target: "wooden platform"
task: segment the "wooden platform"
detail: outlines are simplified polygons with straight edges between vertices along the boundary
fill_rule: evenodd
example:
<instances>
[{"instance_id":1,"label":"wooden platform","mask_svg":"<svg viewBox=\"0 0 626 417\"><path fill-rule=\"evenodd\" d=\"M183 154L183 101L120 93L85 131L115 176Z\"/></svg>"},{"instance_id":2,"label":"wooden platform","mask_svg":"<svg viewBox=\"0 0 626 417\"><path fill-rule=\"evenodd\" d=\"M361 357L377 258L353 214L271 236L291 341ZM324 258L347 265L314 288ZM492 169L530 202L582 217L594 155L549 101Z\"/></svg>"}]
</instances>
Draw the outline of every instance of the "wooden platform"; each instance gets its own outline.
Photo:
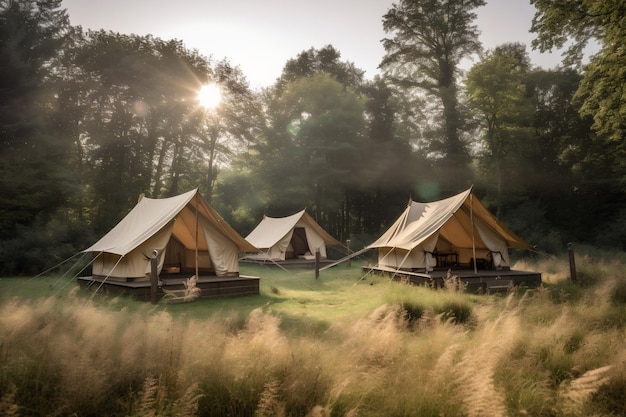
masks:
<instances>
[{"instance_id":1,"label":"wooden platform","mask_svg":"<svg viewBox=\"0 0 626 417\"><path fill-rule=\"evenodd\" d=\"M224 277L200 275L196 286L201 289L201 298L208 299L252 295L258 295L260 278L256 277L240 275L235 277ZM87 277L79 277L78 281L81 287L107 294L125 294L142 301L150 301L151 288L150 281L146 279L125 281L105 280L89 276ZM189 278L191 274L160 274L161 286L158 291L158 299L162 298L164 294L163 289L172 290L185 290L184 281Z\"/></svg>"},{"instance_id":2,"label":"wooden platform","mask_svg":"<svg viewBox=\"0 0 626 417\"><path fill-rule=\"evenodd\" d=\"M466 286L466 291L473 293L483 293L508 292L511 287L533 288L538 287L541 283L541 273L536 272L513 270L479 270L475 273L473 269L466 269L462 268L454 269L438 269L428 272L423 272L403 270L398 271L393 268L376 266L364 266L362 270L389 275L398 280L405 280L414 285L430 286L436 288L442 288L444 285L444 280L448 275L455 276L459 278Z\"/></svg>"},{"instance_id":3,"label":"wooden platform","mask_svg":"<svg viewBox=\"0 0 626 417\"><path fill-rule=\"evenodd\" d=\"M268 266L277 266L287 268L293 268L314 269L316 263L315 259L301 259L299 258L287 259L283 261L270 260L266 259L258 259L242 258L238 261L241 263L254 264ZM330 264L337 261L326 259L320 259L319 264L320 267Z\"/></svg>"}]
</instances>

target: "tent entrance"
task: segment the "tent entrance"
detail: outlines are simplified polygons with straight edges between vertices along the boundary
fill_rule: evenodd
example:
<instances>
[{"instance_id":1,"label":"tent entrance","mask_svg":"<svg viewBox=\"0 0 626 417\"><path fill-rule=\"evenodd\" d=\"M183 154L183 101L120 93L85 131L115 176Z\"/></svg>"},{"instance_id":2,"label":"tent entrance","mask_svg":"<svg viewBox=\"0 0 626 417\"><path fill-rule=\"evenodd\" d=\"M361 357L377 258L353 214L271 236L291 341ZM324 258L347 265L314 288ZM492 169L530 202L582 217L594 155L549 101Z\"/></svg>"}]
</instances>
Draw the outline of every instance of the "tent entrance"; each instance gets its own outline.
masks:
<instances>
[{"instance_id":1,"label":"tent entrance","mask_svg":"<svg viewBox=\"0 0 626 417\"><path fill-rule=\"evenodd\" d=\"M305 227L295 227L293 231L292 235L286 254L286 259L291 259L299 257L304 255L309 251L309 247L306 235Z\"/></svg>"},{"instance_id":2,"label":"tent entrance","mask_svg":"<svg viewBox=\"0 0 626 417\"><path fill-rule=\"evenodd\" d=\"M187 248L178 240L172 235L165 250L165 257L162 271L166 273L174 273L195 274L195 248ZM209 252L202 249L198 251L198 266L199 272L208 275L215 275L215 270L213 266Z\"/></svg>"}]
</instances>

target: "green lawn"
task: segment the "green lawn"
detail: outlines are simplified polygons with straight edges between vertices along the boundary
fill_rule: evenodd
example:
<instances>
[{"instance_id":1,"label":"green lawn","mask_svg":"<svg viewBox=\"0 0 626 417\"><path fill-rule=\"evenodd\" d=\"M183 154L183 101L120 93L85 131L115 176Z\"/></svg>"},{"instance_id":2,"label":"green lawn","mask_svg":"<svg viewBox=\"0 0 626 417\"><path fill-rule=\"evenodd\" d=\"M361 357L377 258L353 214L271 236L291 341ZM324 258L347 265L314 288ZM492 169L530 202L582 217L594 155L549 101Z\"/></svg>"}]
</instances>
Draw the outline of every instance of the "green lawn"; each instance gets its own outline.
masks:
<instances>
[{"instance_id":1,"label":"green lawn","mask_svg":"<svg viewBox=\"0 0 626 417\"><path fill-rule=\"evenodd\" d=\"M159 311L166 311L175 316L183 316L193 319L204 319L217 316L230 316L236 314L244 318L253 310L258 308L278 314L286 320L298 318L321 324L336 320L354 320L362 317L382 303L397 283L392 283L386 278L373 274L364 274L360 267L354 263L351 267L341 265L322 271L316 280L314 270L300 269L285 270L275 266L241 265L240 274L260 277L260 294L256 296L249 296L206 300L202 298L191 303L177 304L160 303L155 309ZM35 278L0 278L0 300L14 297L27 298L45 298L53 296L63 297L78 285L71 277L46 276ZM132 310L145 309L147 303L122 296L113 298L96 295L92 300L104 305L128 308ZM89 299L93 294L86 291L80 291L80 296Z\"/></svg>"}]
</instances>

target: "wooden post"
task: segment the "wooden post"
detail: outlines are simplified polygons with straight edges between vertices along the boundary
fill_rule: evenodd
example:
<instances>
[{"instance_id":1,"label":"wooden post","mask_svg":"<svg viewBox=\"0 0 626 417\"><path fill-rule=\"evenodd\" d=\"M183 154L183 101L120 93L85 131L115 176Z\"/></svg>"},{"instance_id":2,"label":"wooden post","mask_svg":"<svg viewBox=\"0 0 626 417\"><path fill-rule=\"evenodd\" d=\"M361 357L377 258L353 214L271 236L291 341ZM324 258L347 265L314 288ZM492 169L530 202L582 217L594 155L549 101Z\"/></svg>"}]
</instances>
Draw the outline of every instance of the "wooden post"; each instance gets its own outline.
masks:
<instances>
[{"instance_id":1,"label":"wooden post","mask_svg":"<svg viewBox=\"0 0 626 417\"><path fill-rule=\"evenodd\" d=\"M315 278L317 279L319 278L320 266L320 257L321 257L319 248L317 248L315 254Z\"/></svg>"},{"instance_id":2,"label":"wooden post","mask_svg":"<svg viewBox=\"0 0 626 417\"><path fill-rule=\"evenodd\" d=\"M158 251L153 249L151 261L150 288L151 289L150 296L150 300L152 304L157 304L158 300L157 291L158 293Z\"/></svg>"},{"instance_id":3,"label":"wooden post","mask_svg":"<svg viewBox=\"0 0 626 417\"><path fill-rule=\"evenodd\" d=\"M352 255L351 254L350 245L351 241L349 238L347 241L346 239L346 244L348 256ZM348 262L348 267L351 267L351 257L349 257Z\"/></svg>"},{"instance_id":4,"label":"wooden post","mask_svg":"<svg viewBox=\"0 0 626 417\"><path fill-rule=\"evenodd\" d=\"M570 242L567 244L569 256L570 273L570 277L573 282L577 282L576 270L575 261L575 257L573 248L573 244L574 243Z\"/></svg>"}]
</instances>

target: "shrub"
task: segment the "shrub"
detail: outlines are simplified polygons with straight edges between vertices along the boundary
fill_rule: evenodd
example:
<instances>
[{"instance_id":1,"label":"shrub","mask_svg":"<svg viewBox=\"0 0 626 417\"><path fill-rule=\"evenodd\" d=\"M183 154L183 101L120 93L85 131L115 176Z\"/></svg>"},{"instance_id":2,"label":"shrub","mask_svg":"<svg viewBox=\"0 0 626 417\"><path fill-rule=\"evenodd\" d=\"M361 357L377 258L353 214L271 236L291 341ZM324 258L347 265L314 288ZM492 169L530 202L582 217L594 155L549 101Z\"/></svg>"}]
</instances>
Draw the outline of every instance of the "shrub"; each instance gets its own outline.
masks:
<instances>
[{"instance_id":1,"label":"shrub","mask_svg":"<svg viewBox=\"0 0 626 417\"><path fill-rule=\"evenodd\" d=\"M569 279L568 279L557 282L556 284L546 286L550 294L551 301L558 303L576 302L583 298L585 292L583 288L575 283Z\"/></svg>"},{"instance_id":2,"label":"shrub","mask_svg":"<svg viewBox=\"0 0 626 417\"><path fill-rule=\"evenodd\" d=\"M572 368L574 364L573 358L565 353L558 345L547 345L542 347L538 355L542 365L549 372L551 385L555 388L558 387L561 382L572 377Z\"/></svg>"},{"instance_id":3,"label":"shrub","mask_svg":"<svg viewBox=\"0 0 626 417\"><path fill-rule=\"evenodd\" d=\"M406 317L410 325L420 320L424 314L426 307L421 303L414 300L405 300L401 302L401 307L404 312L406 312Z\"/></svg>"},{"instance_id":4,"label":"shrub","mask_svg":"<svg viewBox=\"0 0 626 417\"><path fill-rule=\"evenodd\" d=\"M468 323L472 315L472 307L466 302L459 300L449 300L444 302L441 306L435 306L435 312L441 314L442 314L443 319L450 320L454 323L461 324Z\"/></svg>"}]
</instances>

